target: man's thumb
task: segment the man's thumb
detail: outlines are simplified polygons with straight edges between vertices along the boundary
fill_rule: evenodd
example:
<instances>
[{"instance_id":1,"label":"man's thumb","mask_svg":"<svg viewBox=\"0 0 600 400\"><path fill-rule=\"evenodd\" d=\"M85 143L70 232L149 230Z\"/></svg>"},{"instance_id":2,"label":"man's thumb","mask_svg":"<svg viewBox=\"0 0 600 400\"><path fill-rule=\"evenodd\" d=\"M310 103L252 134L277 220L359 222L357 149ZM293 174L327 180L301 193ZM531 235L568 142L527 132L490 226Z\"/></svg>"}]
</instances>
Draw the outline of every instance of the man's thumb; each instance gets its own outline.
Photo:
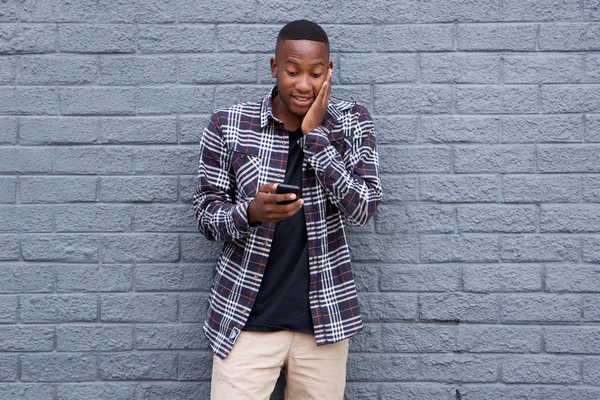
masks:
<instances>
[{"instance_id":1,"label":"man's thumb","mask_svg":"<svg viewBox=\"0 0 600 400\"><path fill-rule=\"evenodd\" d=\"M269 184L265 184L259 187L259 192L268 193L274 192L278 184L274 183L267 183Z\"/></svg>"}]
</instances>

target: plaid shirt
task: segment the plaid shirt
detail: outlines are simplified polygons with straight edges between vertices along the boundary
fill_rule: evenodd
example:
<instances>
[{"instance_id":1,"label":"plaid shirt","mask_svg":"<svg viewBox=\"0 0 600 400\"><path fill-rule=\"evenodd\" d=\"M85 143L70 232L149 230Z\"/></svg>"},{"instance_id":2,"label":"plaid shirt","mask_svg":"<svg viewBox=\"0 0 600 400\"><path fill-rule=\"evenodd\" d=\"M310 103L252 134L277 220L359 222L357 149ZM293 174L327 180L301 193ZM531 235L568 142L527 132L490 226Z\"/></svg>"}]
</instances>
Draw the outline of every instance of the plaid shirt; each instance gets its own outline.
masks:
<instances>
[{"instance_id":1,"label":"plaid shirt","mask_svg":"<svg viewBox=\"0 0 600 400\"><path fill-rule=\"evenodd\" d=\"M209 308L204 330L215 354L223 358L228 355L247 320L258 292L269 254L276 223L263 223L258 226L249 226L247 209L259 186L268 183L282 183L285 177L289 142L288 133L281 122L273 116L271 103L274 90L262 101L237 105L215 112L203 133L200 146L200 164L194 204L199 229L208 239L226 242L217 263L215 276L209 295ZM353 103L331 99L322 125L297 141L304 151L302 196L307 229L310 273L309 298L316 343L320 345L331 343L350 337L363 329L344 228L344 220L357 225L364 225L374 213L381 198L381 187L378 175L378 153L372 121L366 109Z\"/></svg>"}]
</instances>

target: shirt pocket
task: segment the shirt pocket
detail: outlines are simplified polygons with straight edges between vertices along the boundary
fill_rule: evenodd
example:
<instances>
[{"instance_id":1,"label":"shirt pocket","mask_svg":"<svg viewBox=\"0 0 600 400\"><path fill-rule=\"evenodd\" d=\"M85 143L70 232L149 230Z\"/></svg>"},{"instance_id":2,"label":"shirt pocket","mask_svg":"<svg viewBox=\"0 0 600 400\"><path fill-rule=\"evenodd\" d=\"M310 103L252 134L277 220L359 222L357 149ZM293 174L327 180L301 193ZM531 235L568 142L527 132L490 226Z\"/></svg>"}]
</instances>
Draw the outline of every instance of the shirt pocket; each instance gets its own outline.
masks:
<instances>
[{"instance_id":1,"label":"shirt pocket","mask_svg":"<svg viewBox=\"0 0 600 400\"><path fill-rule=\"evenodd\" d=\"M233 150L231 153L231 164L235 175L236 191L236 198L238 201L242 201L254 198L258 190L259 182L259 176L262 164L262 159L256 155L249 154L243 151Z\"/></svg>"}]
</instances>

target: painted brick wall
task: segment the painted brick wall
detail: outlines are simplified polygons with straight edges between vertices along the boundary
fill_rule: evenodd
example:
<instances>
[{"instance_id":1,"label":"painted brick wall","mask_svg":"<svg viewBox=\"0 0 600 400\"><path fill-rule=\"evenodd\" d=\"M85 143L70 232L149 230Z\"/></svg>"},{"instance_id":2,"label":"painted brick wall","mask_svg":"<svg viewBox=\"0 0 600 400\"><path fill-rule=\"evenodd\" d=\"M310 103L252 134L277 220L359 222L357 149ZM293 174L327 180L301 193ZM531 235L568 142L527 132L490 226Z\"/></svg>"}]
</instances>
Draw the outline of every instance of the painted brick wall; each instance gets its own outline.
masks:
<instances>
[{"instance_id":1,"label":"painted brick wall","mask_svg":"<svg viewBox=\"0 0 600 400\"><path fill-rule=\"evenodd\" d=\"M214 108L263 96L273 83L267 66L277 32L286 21L304 17L321 22L331 36L335 95L365 104L377 122L385 200L368 226L350 231L357 282L367 330L352 342L349 360L347 398L357 400L600 399L600 31L599 0L342 0L327 2L281 0L135 0L0 0L0 399L191 400L208 398L211 356L201 330L212 266L220 247L197 234L191 206L199 138Z\"/></svg>"}]
</instances>

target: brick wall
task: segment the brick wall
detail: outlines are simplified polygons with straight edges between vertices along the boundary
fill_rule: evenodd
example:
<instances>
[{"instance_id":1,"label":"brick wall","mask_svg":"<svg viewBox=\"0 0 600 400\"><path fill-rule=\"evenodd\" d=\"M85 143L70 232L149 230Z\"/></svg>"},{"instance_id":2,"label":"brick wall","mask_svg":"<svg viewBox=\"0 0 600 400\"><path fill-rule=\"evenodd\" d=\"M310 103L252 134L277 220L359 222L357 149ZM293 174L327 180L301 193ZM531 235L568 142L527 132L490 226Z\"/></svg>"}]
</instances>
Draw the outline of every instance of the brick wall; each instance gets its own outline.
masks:
<instances>
[{"instance_id":1,"label":"brick wall","mask_svg":"<svg viewBox=\"0 0 600 400\"><path fill-rule=\"evenodd\" d=\"M349 229L356 275L366 326L365 332L352 341L349 360L347 398L357 400L600 399L600 25L599 0L342 0L326 2L279 0L146 0L124 1L96 0L0 0L0 399L191 400L208 398L212 357L200 329L218 243L207 242L196 231L191 205L200 134L214 108L264 96L273 83L267 66L277 32L286 21L304 17L321 22L330 35L334 65L333 95L365 104L376 120L385 195L378 213L365 228Z\"/></svg>"}]
</instances>

